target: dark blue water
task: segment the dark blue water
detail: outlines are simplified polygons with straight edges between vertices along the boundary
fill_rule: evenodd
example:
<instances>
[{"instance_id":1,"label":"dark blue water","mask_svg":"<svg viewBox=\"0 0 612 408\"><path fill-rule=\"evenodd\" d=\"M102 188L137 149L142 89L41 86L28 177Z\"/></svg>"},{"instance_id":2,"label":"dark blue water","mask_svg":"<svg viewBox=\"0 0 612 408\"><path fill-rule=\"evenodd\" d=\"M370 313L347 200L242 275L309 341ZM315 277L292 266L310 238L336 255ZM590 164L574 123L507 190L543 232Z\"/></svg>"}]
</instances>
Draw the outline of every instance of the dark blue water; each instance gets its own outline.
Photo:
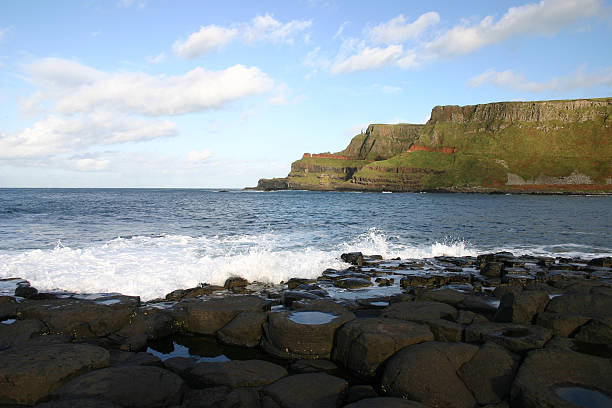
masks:
<instances>
[{"instance_id":1,"label":"dark blue water","mask_svg":"<svg viewBox=\"0 0 612 408\"><path fill-rule=\"evenodd\" d=\"M612 254L612 196L559 196L448 194L386 194L290 191L263 193L246 191L126 189L0 189L0 278L16 275L59 287L87 283L96 289L99 285L84 278L105 276L114 281L131 275L152 278L164 274L164 287L185 282L186 277L220 277L244 270L246 275L274 279L288 275L319 273L343 251L357 250L389 256L422 257L437 255L473 255L485 251L508 250L519 253L589 257Z\"/></svg>"}]
</instances>

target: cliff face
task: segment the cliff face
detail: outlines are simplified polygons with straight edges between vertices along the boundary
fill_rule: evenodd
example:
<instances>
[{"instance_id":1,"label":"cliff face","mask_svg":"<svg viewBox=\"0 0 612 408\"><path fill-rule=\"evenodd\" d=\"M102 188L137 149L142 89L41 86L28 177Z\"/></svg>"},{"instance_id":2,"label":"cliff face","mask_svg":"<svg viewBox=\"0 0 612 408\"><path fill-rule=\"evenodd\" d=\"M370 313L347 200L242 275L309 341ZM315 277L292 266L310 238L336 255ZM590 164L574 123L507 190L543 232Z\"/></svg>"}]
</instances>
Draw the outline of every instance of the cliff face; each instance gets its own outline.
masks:
<instances>
[{"instance_id":1,"label":"cliff face","mask_svg":"<svg viewBox=\"0 0 612 408\"><path fill-rule=\"evenodd\" d=\"M307 156L293 163L291 172L285 180L288 189L400 191L438 190L457 191L477 191L612 192L612 98L561 101L507 102L465 106L438 106L433 109L430 120L424 125L370 125L365 132L355 136L344 151L322 157Z\"/></svg>"}]
</instances>

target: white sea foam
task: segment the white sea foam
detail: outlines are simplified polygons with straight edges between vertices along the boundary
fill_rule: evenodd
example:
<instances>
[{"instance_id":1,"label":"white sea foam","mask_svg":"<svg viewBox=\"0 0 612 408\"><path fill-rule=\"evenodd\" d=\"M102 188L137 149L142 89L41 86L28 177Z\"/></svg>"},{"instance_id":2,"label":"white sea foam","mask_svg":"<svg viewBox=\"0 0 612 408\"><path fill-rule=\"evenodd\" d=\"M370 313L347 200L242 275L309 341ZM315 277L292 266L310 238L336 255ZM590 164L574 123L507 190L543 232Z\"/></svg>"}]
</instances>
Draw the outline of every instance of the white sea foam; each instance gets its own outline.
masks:
<instances>
[{"instance_id":1,"label":"white sea foam","mask_svg":"<svg viewBox=\"0 0 612 408\"><path fill-rule=\"evenodd\" d=\"M118 293L141 296L145 300L161 297L175 289L194 287L201 283L222 285L229 276L240 276L252 281L279 283L293 277L314 278L327 268L343 268L347 266L338 259L343 252L360 251L366 254L379 254L385 257L420 258L442 255L471 256L476 252L463 242L437 243L427 246L409 246L395 242L376 229L372 229L352 240L323 248L318 248L299 243L296 237L291 238L271 234L253 235L242 235L231 237L192 237L177 235L150 237L117 238L103 244L80 248L65 247L60 244L51 250L7 251L0 253L0 278L17 277L29 280L33 286L43 291L63 291L79 293Z\"/></svg>"}]
</instances>

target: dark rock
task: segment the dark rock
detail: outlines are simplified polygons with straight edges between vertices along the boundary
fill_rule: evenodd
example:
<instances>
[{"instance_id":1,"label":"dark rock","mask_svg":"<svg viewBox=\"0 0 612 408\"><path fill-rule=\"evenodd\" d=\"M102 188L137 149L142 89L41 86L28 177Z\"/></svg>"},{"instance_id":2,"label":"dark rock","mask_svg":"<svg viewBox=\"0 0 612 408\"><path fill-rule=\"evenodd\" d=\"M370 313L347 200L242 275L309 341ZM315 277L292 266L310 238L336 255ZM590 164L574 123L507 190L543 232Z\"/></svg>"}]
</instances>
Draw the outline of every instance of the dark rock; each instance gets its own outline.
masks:
<instances>
[{"instance_id":1,"label":"dark rock","mask_svg":"<svg viewBox=\"0 0 612 408\"><path fill-rule=\"evenodd\" d=\"M500 301L494 297L486 296L473 295L469 295L456 306L462 309L467 310L486 315L493 316L497 311Z\"/></svg>"},{"instance_id":2,"label":"dark rock","mask_svg":"<svg viewBox=\"0 0 612 408\"><path fill-rule=\"evenodd\" d=\"M130 318L129 322L116 333L119 337L129 338L144 335L147 340L154 340L168 336L173 333L173 319L169 314L162 310L152 308L146 309L139 308Z\"/></svg>"},{"instance_id":3,"label":"dark rock","mask_svg":"<svg viewBox=\"0 0 612 408\"><path fill-rule=\"evenodd\" d=\"M355 289L372 286L372 282L368 279L356 278L345 278L334 281L333 285L340 288L351 289Z\"/></svg>"},{"instance_id":4,"label":"dark rock","mask_svg":"<svg viewBox=\"0 0 612 408\"><path fill-rule=\"evenodd\" d=\"M163 366L167 369L177 374L182 377L186 376L190 370L194 368L196 364L196 360L192 358L186 357L173 357L169 358L163 362Z\"/></svg>"},{"instance_id":5,"label":"dark rock","mask_svg":"<svg viewBox=\"0 0 612 408\"><path fill-rule=\"evenodd\" d=\"M322 299L319 298L315 299L307 299L296 301L291 304L291 310L314 310L323 312L342 313L349 311L346 303L340 303L332 299Z\"/></svg>"},{"instance_id":6,"label":"dark rock","mask_svg":"<svg viewBox=\"0 0 612 408\"><path fill-rule=\"evenodd\" d=\"M229 393L227 395L219 405L219 408L238 408L242 407L247 408L255 408L259 407L259 403L260 397L258 389L247 387L241 387L233 390Z\"/></svg>"},{"instance_id":7,"label":"dark rock","mask_svg":"<svg viewBox=\"0 0 612 408\"><path fill-rule=\"evenodd\" d=\"M176 305L175 310L176 317L183 325L186 330L193 333L202 334L214 334L226 325L240 313L246 311L263 311L265 307L265 303L261 298L254 296L232 296L220 298L208 299L204 301L183 301Z\"/></svg>"},{"instance_id":8,"label":"dark rock","mask_svg":"<svg viewBox=\"0 0 612 408\"><path fill-rule=\"evenodd\" d=\"M358 401L344 406L344 408L411 408L428 408L427 406L414 401L406 400L408 399L389 397L378 397L374 398L369 398Z\"/></svg>"},{"instance_id":9,"label":"dark rock","mask_svg":"<svg viewBox=\"0 0 612 408\"><path fill-rule=\"evenodd\" d=\"M513 323L475 323L465 328L465 338L466 342L483 342L490 341L498 344L510 350L519 352L539 348L543 348L546 343L552 336L552 330L538 326L530 325L521 325Z\"/></svg>"},{"instance_id":10,"label":"dark rock","mask_svg":"<svg viewBox=\"0 0 612 408\"><path fill-rule=\"evenodd\" d=\"M28 299L36 297L38 294L38 290L30 285L29 283L20 283L15 290L14 296L20 297Z\"/></svg>"},{"instance_id":11,"label":"dark rock","mask_svg":"<svg viewBox=\"0 0 612 408\"><path fill-rule=\"evenodd\" d=\"M366 318L351 321L340 328L336 334L336 339L333 354L333 360L339 362L353 372L364 378L371 378L375 376L380 366L384 362L397 351L404 347L430 340L434 338L427 326L407 321L393 319L373 318Z\"/></svg>"},{"instance_id":12,"label":"dark rock","mask_svg":"<svg viewBox=\"0 0 612 408\"><path fill-rule=\"evenodd\" d=\"M298 373L303 373L324 372L333 371L338 369L338 366L332 362L328 360L299 360L291 364L290 369Z\"/></svg>"},{"instance_id":13,"label":"dark rock","mask_svg":"<svg viewBox=\"0 0 612 408\"><path fill-rule=\"evenodd\" d=\"M169 301L179 301L183 299L195 298L197 297L209 295L215 291L224 290L224 288L220 286L206 285L196 287L187 289L178 289L166 295L165 299Z\"/></svg>"},{"instance_id":14,"label":"dark rock","mask_svg":"<svg viewBox=\"0 0 612 408\"><path fill-rule=\"evenodd\" d=\"M555 297L551 300L546 308L546 312L579 315L594 317L599 316L605 317L609 315L612 308L612 296L609 296L601 294L587 295L579 293L574 293Z\"/></svg>"},{"instance_id":15,"label":"dark rock","mask_svg":"<svg viewBox=\"0 0 612 408\"><path fill-rule=\"evenodd\" d=\"M118 350L110 350L110 362L111 366L136 365L145 365L160 366L161 362L160 358L154 355L147 352L140 352L136 353Z\"/></svg>"},{"instance_id":16,"label":"dark rock","mask_svg":"<svg viewBox=\"0 0 612 408\"><path fill-rule=\"evenodd\" d=\"M481 275L489 277L498 278L502 277L504 268L504 264L500 262L488 262L480 271Z\"/></svg>"},{"instance_id":17,"label":"dark rock","mask_svg":"<svg viewBox=\"0 0 612 408\"><path fill-rule=\"evenodd\" d=\"M512 406L531 407L553 407L568 408L580 405L569 401L561 396L572 386L575 390L591 393L595 392L607 394L607 405L596 405L600 406L609 406L612 401L612 371L610 360L564 350L563 351L547 349L545 350L537 350L530 352L520 368L512 386L511 394Z\"/></svg>"},{"instance_id":18,"label":"dark rock","mask_svg":"<svg viewBox=\"0 0 612 408\"><path fill-rule=\"evenodd\" d=\"M283 367L266 361L258 360L236 360L225 362L202 362L198 363L190 370L189 375L193 382L202 387L219 386L228 386L232 388L241 387L257 387L270 384L287 375L287 371Z\"/></svg>"},{"instance_id":19,"label":"dark rock","mask_svg":"<svg viewBox=\"0 0 612 408\"><path fill-rule=\"evenodd\" d=\"M268 316L265 312L253 311L244 311L239 314L220 330L216 334L218 340L226 344L247 347L254 347L259 345L263 331L262 326Z\"/></svg>"},{"instance_id":20,"label":"dark rock","mask_svg":"<svg viewBox=\"0 0 612 408\"><path fill-rule=\"evenodd\" d=\"M225 280L224 287L226 289L234 292L243 290L245 287L249 285L249 281L241 277L231 277Z\"/></svg>"},{"instance_id":21,"label":"dark rock","mask_svg":"<svg viewBox=\"0 0 612 408\"><path fill-rule=\"evenodd\" d=\"M57 398L85 398L98 397L107 399L119 405L136 408L150 408L165 407L180 404L183 390L183 380L176 374L158 367L134 365L130 366L114 367L97 370L78 377L56 390L54 394Z\"/></svg>"},{"instance_id":22,"label":"dark rock","mask_svg":"<svg viewBox=\"0 0 612 408\"><path fill-rule=\"evenodd\" d=\"M471 392L456 374L457 370L474 356L478 350L478 347L462 343L450 343L428 342L407 347L403 349L390 358L385 367L381 382L382 386L389 395L414 400L429 406L455 408L467 407L472 408L477 405Z\"/></svg>"},{"instance_id":23,"label":"dark rock","mask_svg":"<svg viewBox=\"0 0 612 408\"><path fill-rule=\"evenodd\" d=\"M508 399L512 383L520 362L520 357L510 352L504 348L493 343L485 343L469 362L465 363L459 370L459 375L470 390L479 404L496 404Z\"/></svg>"},{"instance_id":24,"label":"dark rock","mask_svg":"<svg viewBox=\"0 0 612 408\"><path fill-rule=\"evenodd\" d=\"M25 320L17 320L11 324L0 324L0 350L2 350L15 346L23 345L24 343L29 341L34 335L44 332L46 328L44 324L38 320L34 319L29 319Z\"/></svg>"},{"instance_id":25,"label":"dark rock","mask_svg":"<svg viewBox=\"0 0 612 408\"><path fill-rule=\"evenodd\" d=\"M17 309L17 303L13 297L7 296L0 296L0 321L7 320L5 319L16 317Z\"/></svg>"},{"instance_id":26,"label":"dark rock","mask_svg":"<svg viewBox=\"0 0 612 408\"><path fill-rule=\"evenodd\" d=\"M611 268L612 266L612 257L605 257L601 258L595 258L589 261L587 265L593 266Z\"/></svg>"},{"instance_id":27,"label":"dark rock","mask_svg":"<svg viewBox=\"0 0 612 408\"><path fill-rule=\"evenodd\" d=\"M456 318L457 323L464 325L468 325L474 323L480 323L489 321L485 316L473 312L468 310L459 310L457 320Z\"/></svg>"},{"instance_id":28,"label":"dark rock","mask_svg":"<svg viewBox=\"0 0 612 408\"><path fill-rule=\"evenodd\" d=\"M422 293L417 296L418 301L429 301L445 303L450 305L455 306L465 299L466 294L455 290L449 289L440 289L436 290L429 290Z\"/></svg>"},{"instance_id":29,"label":"dark rock","mask_svg":"<svg viewBox=\"0 0 612 408\"><path fill-rule=\"evenodd\" d=\"M303 284L312 284L316 282L317 281L313 279L297 278L292 278L287 281L287 286L289 290L292 290Z\"/></svg>"},{"instance_id":30,"label":"dark rock","mask_svg":"<svg viewBox=\"0 0 612 408\"><path fill-rule=\"evenodd\" d=\"M335 408L339 406L343 400L349 384L343 379L323 373L310 373L308 374L301 374L285 377L268 386L263 389L263 394L280 407L321 408Z\"/></svg>"},{"instance_id":31,"label":"dark rock","mask_svg":"<svg viewBox=\"0 0 612 408\"><path fill-rule=\"evenodd\" d=\"M352 312L337 313L323 312L315 310L296 310L298 311L269 313L268 320L264 324L264 335L262 339L262 347L269 353L282 358L329 358L333 346L334 336L337 329L345 323L356 318Z\"/></svg>"},{"instance_id":32,"label":"dark rock","mask_svg":"<svg viewBox=\"0 0 612 408\"><path fill-rule=\"evenodd\" d=\"M83 408L121 408L120 406L113 403L107 400L103 399L94 399L86 398L82 399L81 398L77 399L73 399L47 402L35 405L35 408L76 408L74 407Z\"/></svg>"},{"instance_id":33,"label":"dark rock","mask_svg":"<svg viewBox=\"0 0 612 408\"><path fill-rule=\"evenodd\" d=\"M450 321L442 319L436 319L434 320L427 320L423 321L430 329L433 334L436 341L445 342L461 342L463 337L464 328L463 325Z\"/></svg>"},{"instance_id":34,"label":"dark rock","mask_svg":"<svg viewBox=\"0 0 612 408\"><path fill-rule=\"evenodd\" d=\"M109 365L109 353L104 349L95 346L74 344L58 344L56 345L43 345L16 347L0 352L0 404L23 404L32 405L49 395L65 381L82 373Z\"/></svg>"},{"instance_id":35,"label":"dark rock","mask_svg":"<svg viewBox=\"0 0 612 408\"><path fill-rule=\"evenodd\" d=\"M356 385L349 387L346 400L347 404L362 400L368 398L374 398L379 397L377 393L371 385Z\"/></svg>"},{"instance_id":36,"label":"dark rock","mask_svg":"<svg viewBox=\"0 0 612 408\"><path fill-rule=\"evenodd\" d=\"M612 317L606 318L594 318L584 325L580 327L574 335L575 339L586 343L603 344L612 344Z\"/></svg>"},{"instance_id":37,"label":"dark rock","mask_svg":"<svg viewBox=\"0 0 612 408\"><path fill-rule=\"evenodd\" d=\"M394 279L392 278L376 278L375 281L376 282L378 286L392 286L394 283Z\"/></svg>"},{"instance_id":38,"label":"dark rock","mask_svg":"<svg viewBox=\"0 0 612 408\"><path fill-rule=\"evenodd\" d=\"M537 315L537 325L551 329L556 336L568 337L574 333L577 328L588 322L591 318L586 316L561 314L562 313L556 313L544 312Z\"/></svg>"},{"instance_id":39,"label":"dark rock","mask_svg":"<svg viewBox=\"0 0 612 408\"><path fill-rule=\"evenodd\" d=\"M182 408L219 408L226 399L231 390L229 387L221 386L217 387L211 387L202 389L186 390L184 395Z\"/></svg>"},{"instance_id":40,"label":"dark rock","mask_svg":"<svg viewBox=\"0 0 612 408\"><path fill-rule=\"evenodd\" d=\"M519 294L506 293L501 299L500 304L495 316L495 321L500 322L512 322L522 324L531 324L538 313L542 313L545 309L549 301L549 297L547 293L542 291L528 290L530 291L524 291Z\"/></svg>"},{"instance_id":41,"label":"dark rock","mask_svg":"<svg viewBox=\"0 0 612 408\"><path fill-rule=\"evenodd\" d=\"M382 317L412 321L420 321L438 319L455 320L457 317L457 310L453 307L447 304L438 302L418 301L412 302L403 302L395 303L387 307L382 313Z\"/></svg>"},{"instance_id":42,"label":"dark rock","mask_svg":"<svg viewBox=\"0 0 612 408\"><path fill-rule=\"evenodd\" d=\"M356 266L362 266L364 261L363 254L360 252L354 252L350 253L345 253L341 255L341 259L345 262Z\"/></svg>"},{"instance_id":43,"label":"dark rock","mask_svg":"<svg viewBox=\"0 0 612 408\"><path fill-rule=\"evenodd\" d=\"M281 303L286 306L291 306L294 302L302 300L316 300L322 298L318 295L307 292L299 291L284 291L281 297Z\"/></svg>"},{"instance_id":44,"label":"dark rock","mask_svg":"<svg viewBox=\"0 0 612 408\"><path fill-rule=\"evenodd\" d=\"M74 299L61 299L42 301L31 301L25 302L19 306L19 312L23 318L35 318L45 323L52 333L63 333L70 334L76 339L100 337L106 336L119 330L129 323L130 319L136 312L139 302L138 298L122 297L99 301L86 301ZM116 300L116 303L109 303Z\"/></svg>"}]
</instances>

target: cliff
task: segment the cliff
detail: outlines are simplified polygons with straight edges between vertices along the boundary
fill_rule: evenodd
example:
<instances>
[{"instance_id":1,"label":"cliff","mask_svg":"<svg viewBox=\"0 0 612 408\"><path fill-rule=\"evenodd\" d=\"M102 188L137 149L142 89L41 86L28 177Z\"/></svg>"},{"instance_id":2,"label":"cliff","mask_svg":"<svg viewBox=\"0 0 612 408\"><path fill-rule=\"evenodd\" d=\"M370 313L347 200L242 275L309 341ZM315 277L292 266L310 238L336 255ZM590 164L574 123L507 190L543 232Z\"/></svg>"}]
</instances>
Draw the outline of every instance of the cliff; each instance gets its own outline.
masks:
<instances>
[{"instance_id":1,"label":"cliff","mask_svg":"<svg viewBox=\"0 0 612 408\"><path fill-rule=\"evenodd\" d=\"M258 189L282 189L390 191L417 191L428 190L451 191L514 192L526 191L541 192L578 192L601 193L612 192L612 98L525 102L504 102L464 106L438 106L433 108L430 120L424 125L403 124L393 125L376 124L368 126L366 131L355 136L344 151L318 155L305 154L303 158L293 163L288 177L270 183L261 179Z\"/></svg>"}]
</instances>

